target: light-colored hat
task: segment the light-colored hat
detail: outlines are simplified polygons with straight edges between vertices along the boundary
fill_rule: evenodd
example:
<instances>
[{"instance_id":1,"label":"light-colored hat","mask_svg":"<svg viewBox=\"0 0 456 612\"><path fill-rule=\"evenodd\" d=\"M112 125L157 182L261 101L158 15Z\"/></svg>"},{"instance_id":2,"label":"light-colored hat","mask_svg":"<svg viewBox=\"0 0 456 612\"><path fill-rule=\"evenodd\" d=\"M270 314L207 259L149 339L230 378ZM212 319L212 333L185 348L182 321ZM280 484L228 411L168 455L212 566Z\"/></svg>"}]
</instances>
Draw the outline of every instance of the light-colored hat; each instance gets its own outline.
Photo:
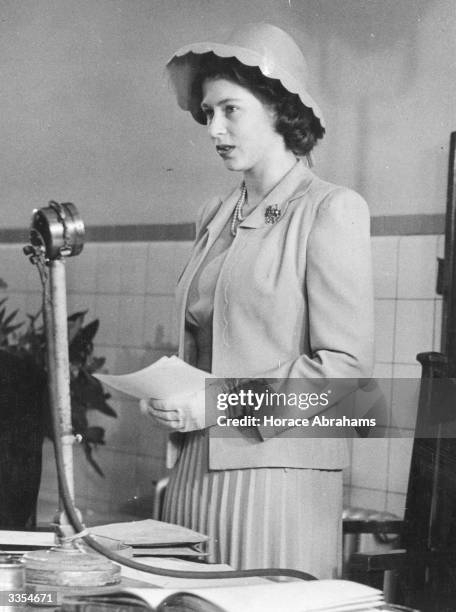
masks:
<instances>
[{"instance_id":1,"label":"light-colored hat","mask_svg":"<svg viewBox=\"0 0 456 612\"><path fill-rule=\"evenodd\" d=\"M179 106L183 109L190 111L195 120L204 124L205 120L200 108L200 101L192 89L193 82L198 73L205 54L211 53L221 58L235 58L247 66L258 67L263 75L271 79L278 79L286 90L299 96L302 103L311 110L320 123L321 127L325 126L323 116L318 106L307 91L308 70L304 56L294 40L283 30L267 23L249 23L235 29L228 39L224 43L210 42L193 43L180 48L167 63L167 68L176 93Z\"/></svg>"}]
</instances>

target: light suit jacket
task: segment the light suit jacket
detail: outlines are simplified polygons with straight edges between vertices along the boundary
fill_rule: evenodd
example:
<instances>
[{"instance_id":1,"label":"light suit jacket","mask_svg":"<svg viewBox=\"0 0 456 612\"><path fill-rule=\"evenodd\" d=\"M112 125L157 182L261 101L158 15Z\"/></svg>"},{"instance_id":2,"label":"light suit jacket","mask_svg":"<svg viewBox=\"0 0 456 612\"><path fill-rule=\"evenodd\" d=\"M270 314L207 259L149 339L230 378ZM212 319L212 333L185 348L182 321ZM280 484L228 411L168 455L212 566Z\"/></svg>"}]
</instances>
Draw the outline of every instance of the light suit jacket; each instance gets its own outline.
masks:
<instances>
[{"instance_id":1,"label":"light suit jacket","mask_svg":"<svg viewBox=\"0 0 456 612\"><path fill-rule=\"evenodd\" d=\"M373 297L371 267L369 214L365 201L356 192L322 181L300 161L265 199L240 225L222 266L215 289L213 321L212 373L219 377L346 378L370 377L373 363ZM209 469L233 469L249 467L281 467L339 469L346 464L344 440L303 437L294 438L283 434L262 441L256 436L247 436L240 431L237 437L216 437L211 427L209 446ZM210 247L230 218L240 193L238 188L224 200L217 199L209 203L201 212L194 249L178 283L177 294L180 357L186 359L185 310L189 286ZM174 463L184 434L171 434L168 452L168 466ZM280 215L276 223L267 223L266 208L271 205L280 208Z\"/></svg>"}]
</instances>

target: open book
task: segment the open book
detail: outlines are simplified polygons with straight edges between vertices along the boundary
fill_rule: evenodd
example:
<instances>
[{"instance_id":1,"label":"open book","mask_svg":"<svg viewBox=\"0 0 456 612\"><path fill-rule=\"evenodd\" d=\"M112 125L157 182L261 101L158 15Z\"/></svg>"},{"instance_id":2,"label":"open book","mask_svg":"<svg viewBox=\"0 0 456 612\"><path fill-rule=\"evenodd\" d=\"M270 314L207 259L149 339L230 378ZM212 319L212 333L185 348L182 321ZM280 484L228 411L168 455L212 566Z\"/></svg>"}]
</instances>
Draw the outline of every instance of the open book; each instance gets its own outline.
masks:
<instances>
[{"instance_id":1,"label":"open book","mask_svg":"<svg viewBox=\"0 0 456 612\"><path fill-rule=\"evenodd\" d=\"M140 399L146 398L165 399L172 395L185 394L204 389L206 379L212 377L212 375L188 364L176 356L163 357L149 366L133 373L121 375L93 374L97 379L104 384L116 390Z\"/></svg>"},{"instance_id":2,"label":"open book","mask_svg":"<svg viewBox=\"0 0 456 612\"><path fill-rule=\"evenodd\" d=\"M360 612L379 609L383 602L382 592L370 587L349 581L337 580L272 582L266 584L235 586L212 587L172 591L168 589L138 588L127 588L108 594L65 598L61 612L97 612L113 610L150 610L158 612L336 612Z\"/></svg>"}]
</instances>

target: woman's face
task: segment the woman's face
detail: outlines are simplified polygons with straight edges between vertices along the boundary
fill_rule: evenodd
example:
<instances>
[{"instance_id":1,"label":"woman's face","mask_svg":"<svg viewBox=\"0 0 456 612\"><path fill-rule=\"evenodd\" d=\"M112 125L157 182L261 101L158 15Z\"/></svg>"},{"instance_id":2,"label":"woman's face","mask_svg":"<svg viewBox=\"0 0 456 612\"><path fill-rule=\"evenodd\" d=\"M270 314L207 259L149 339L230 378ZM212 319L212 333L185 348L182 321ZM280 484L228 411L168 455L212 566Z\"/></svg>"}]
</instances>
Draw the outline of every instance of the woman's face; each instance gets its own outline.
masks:
<instances>
[{"instance_id":1,"label":"woman's face","mask_svg":"<svg viewBox=\"0 0 456 612\"><path fill-rule=\"evenodd\" d=\"M282 136L274 130L274 112L247 89L224 78L205 79L203 86L203 96L201 107L206 116L209 135L214 143L217 152L224 161L226 168L233 171L241 171L245 172L260 170L269 160L273 161L277 152L284 150L284 142Z\"/></svg>"}]
</instances>

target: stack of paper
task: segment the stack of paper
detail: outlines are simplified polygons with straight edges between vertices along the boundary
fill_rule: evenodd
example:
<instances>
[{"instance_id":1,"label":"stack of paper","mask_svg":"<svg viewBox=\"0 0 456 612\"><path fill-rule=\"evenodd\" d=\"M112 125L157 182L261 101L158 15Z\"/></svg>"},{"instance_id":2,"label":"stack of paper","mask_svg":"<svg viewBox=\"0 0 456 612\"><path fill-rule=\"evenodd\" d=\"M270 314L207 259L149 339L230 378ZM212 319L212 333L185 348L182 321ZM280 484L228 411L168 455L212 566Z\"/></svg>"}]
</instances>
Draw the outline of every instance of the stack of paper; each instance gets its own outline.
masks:
<instances>
[{"instance_id":1,"label":"stack of paper","mask_svg":"<svg viewBox=\"0 0 456 612\"><path fill-rule=\"evenodd\" d=\"M44 548L50 548L56 544L55 535L55 531L45 532L24 531L8 530L0 530L0 550L10 551L8 552L30 550Z\"/></svg>"},{"instance_id":2,"label":"stack of paper","mask_svg":"<svg viewBox=\"0 0 456 612\"><path fill-rule=\"evenodd\" d=\"M184 557L200 556L205 554L204 545L208 540L207 536L190 529L177 525L151 519L137 521L114 523L90 528L92 534L118 540L132 547L134 556L175 556Z\"/></svg>"},{"instance_id":3,"label":"stack of paper","mask_svg":"<svg viewBox=\"0 0 456 612\"><path fill-rule=\"evenodd\" d=\"M209 373L189 365L175 355L171 357L163 357L146 368L129 374L117 375L94 374L102 383L116 390L140 399L145 398L165 399L172 395L185 394L204 389L206 379L213 377Z\"/></svg>"}]
</instances>

